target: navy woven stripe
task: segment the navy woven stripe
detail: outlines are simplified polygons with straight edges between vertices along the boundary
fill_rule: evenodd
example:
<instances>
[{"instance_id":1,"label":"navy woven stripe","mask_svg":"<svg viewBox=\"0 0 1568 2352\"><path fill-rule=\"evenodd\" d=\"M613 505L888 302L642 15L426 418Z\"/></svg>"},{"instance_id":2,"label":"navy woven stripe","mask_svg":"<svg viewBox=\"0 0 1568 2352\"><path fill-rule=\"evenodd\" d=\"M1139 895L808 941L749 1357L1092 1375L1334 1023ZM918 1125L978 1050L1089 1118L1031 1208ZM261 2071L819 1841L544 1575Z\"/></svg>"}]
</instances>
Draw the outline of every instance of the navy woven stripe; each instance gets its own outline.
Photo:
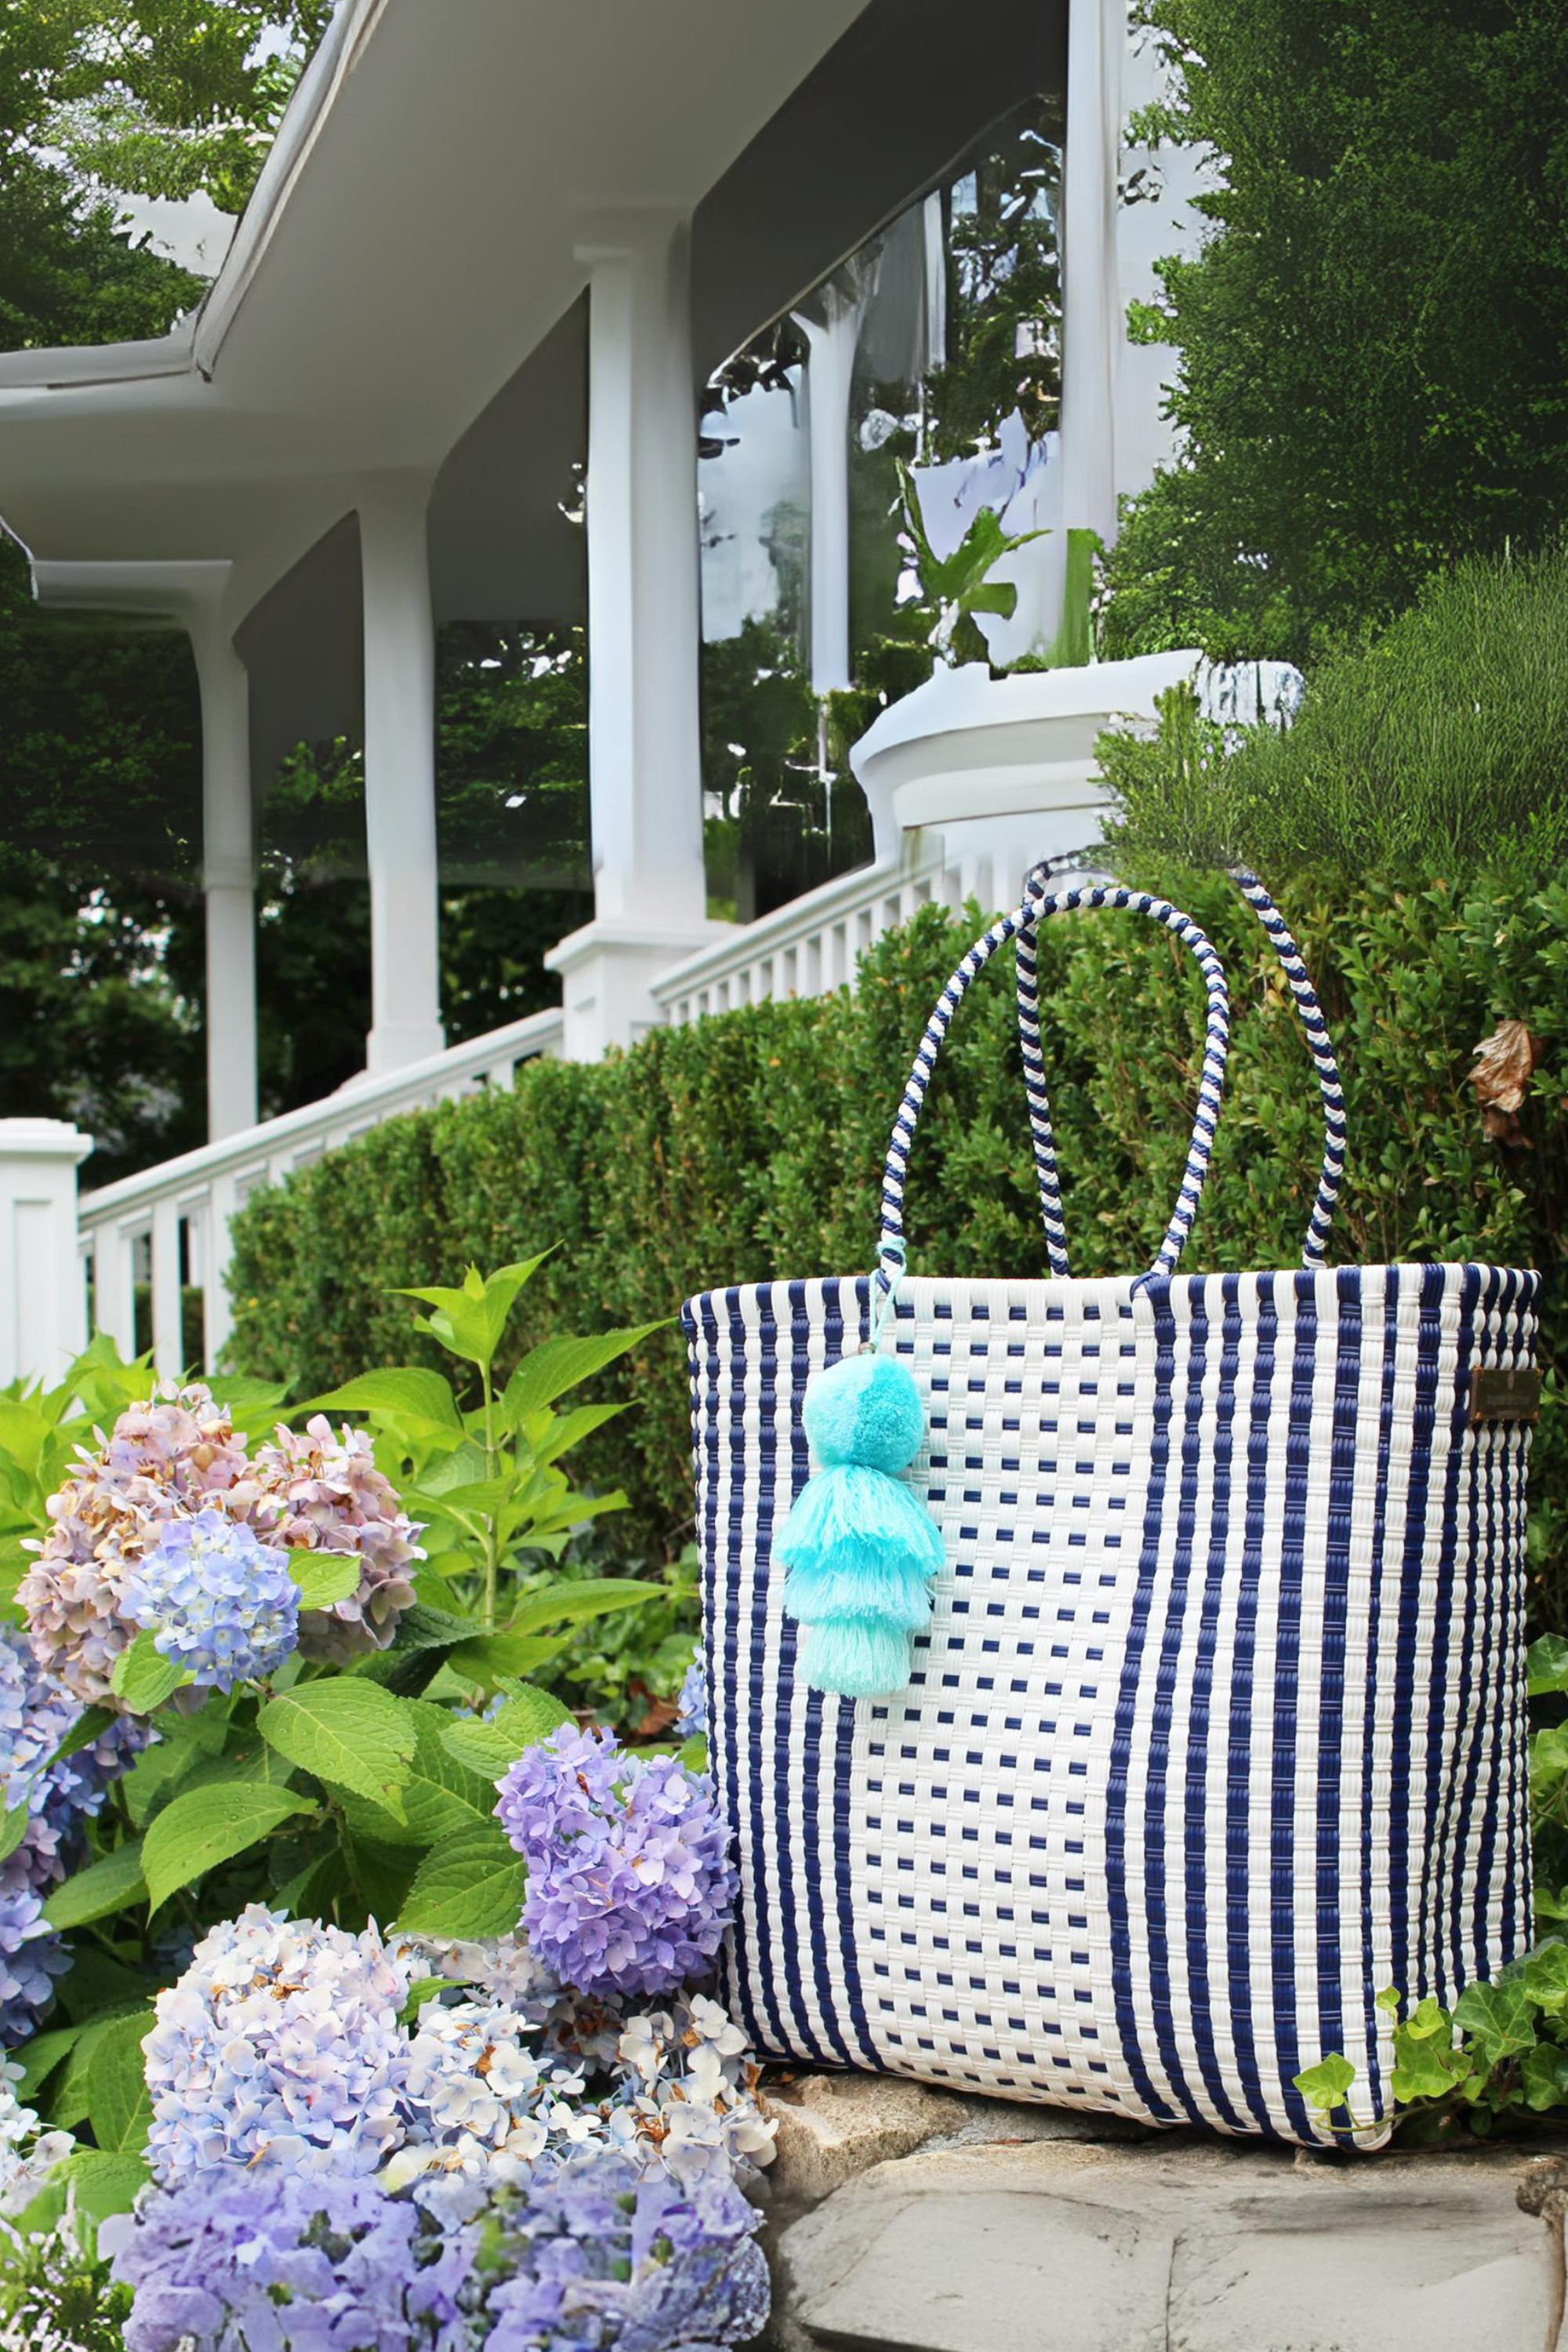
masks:
<instances>
[{"instance_id":1,"label":"navy woven stripe","mask_svg":"<svg viewBox=\"0 0 1568 2352\"><path fill-rule=\"evenodd\" d=\"M1168 1283L1151 1282L1142 1294L1152 1313L1155 1343L1151 1460L1138 1581L1129 1628L1109 1761L1106 1808L1106 1874L1113 1996L1122 2058L1145 2108L1159 2120L1179 2121L1176 2110L1155 2088L1142 2053L1136 1994L1131 1973L1131 1930L1128 1895L1126 1844L1129 1773L1143 1654L1148 1637L1157 1574L1169 1460L1174 1362L1174 1330Z\"/></svg>"},{"instance_id":2,"label":"navy woven stripe","mask_svg":"<svg viewBox=\"0 0 1568 2352\"><path fill-rule=\"evenodd\" d=\"M1420 1928L1421 1984L1433 1990L1443 2005L1449 2006L1457 1990L1448 1975L1440 1901L1441 1807L1450 1680L1449 1657L1453 1615L1460 1479L1464 1457L1473 1323L1479 1297L1480 1270L1467 1265L1462 1276L1460 1320L1451 1395L1436 1401L1446 1411L1447 1443L1438 1559L1432 1578L1434 1629L1430 1667L1431 1695L1426 1725L1426 1812Z\"/></svg>"},{"instance_id":3,"label":"navy woven stripe","mask_svg":"<svg viewBox=\"0 0 1568 2352\"><path fill-rule=\"evenodd\" d=\"M1399 1284L1413 1282L1420 1288L1415 1368L1415 1394L1411 1407L1412 1446L1405 1504L1404 1538L1398 1571L1399 1608L1393 1707L1389 1874L1391 1923L1397 1941L1394 1955L1397 1989L1415 1999L1422 1987L1422 1931L1413 1899L1410 1868L1412 1787L1408 1769L1399 1769L1415 1747L1415 1685L1419 1642L1427 1492L1430 1475L1440 1343L1440 1311L1445 1287L1444 1269L1431 1265L1393 1270Z\"/></svg>"},{"instance_id":4,"label":"navy woven stripe","mask_svg":"<svg viewBox=\"0 0 1568 2352\"><path fill-rule=\"evenodd\" d=\"M750 1736L749 1700L761 1685L768 1634L766 1557L761 1499L763 1478L760 1477L750 1611L743 1628L738 1625L733 1727L735 1757L746 1756L748 1783L739 1809L755 1869L763 1866L767 1776ZM750 1339L737 1288L723 1292L731 1353L727 1414L730 1434L728 1536L729 1557L739 1561L748 1555L745 1528L747 1494L746 1378ZM790 2041L778 1992L785 1978L773 1953L778 1914L759 1887L758 1916L754 1923L756 1982L748 1988L768 2020L764 2038L775 2048L789 2048ZM738 1590L734 1597L737 1618L743 1600ZM771 1466L764 1477L771 1493Z\"/></svg>"},{"instance_id":5,"label":"navy woven stripe","mask_svg":"<svg viewBox=\"0 0 1568 2352\"><path fill-rule=\"evenodd\" d=\"M1341 1860L1342 1773L1345 1759L1345 1663L1358 1421L1363 1345L1361 1275L1347 1268L1334 1277L1337 1319L1334 1395L1331 1437L1317 1737L1318 2028L1321 2053L1343 2050L1345 2035ZM1368 1768L1363 1755L1358 1763L1364 1780Z\"/></svg>"},{"instance_id":6,"label":"navy woven stripe","mask_svg":"<svg viewBox=\"0 0 1568 2352\"><path fill-rule=\"evenodd\" d=\"M1237 2071L1249 2108L1263 2131L1277 2128L1264 2092L1258 2063L1252 1968L1253 1877L1252 1794L1254 1784L1251 1748L1255 1710L1258 1622L1265 1559L1269 1455L1278 1327L1274 1276L1266 1274L1259 1280L1256 1321L1257 1339L1247 1442L1247 1481L1232 1681L1226 1807L1226 1946L1231 2018Z\"/></svg>"},{"instance_id":7,"label":"navy woven stripe","mask_svg":"<svg viewBox=\"0 0 1568 2352\"><path fill-rule=\"evenodd\" d=\"M1458 1989L1473 1973L1466 1948L1465 1854L1473 1832L1481 1748L1498 1723L1491 1649L1493 1624L1493 1578L1486 1571L1495 1531L1494 1458L1498 1432L1495 1426L1465 1431L1461 1443L1467 1458L1460 1464L1459 1485L1464 1493L1461 1528L1465 1606L1461 1664L1455 1686L1461 1696L1455 1739L1448 1761L1449 1783L1443 1833L1447 1867L1447 1934L1450 1983ZM1489 1328L1502 1304L1498 1270L1490 1269L1483 1285L1479 1358L1489 1361L1501 1359Z\"/></svg>"},{"instance_id":8,"label":"navy woven stripe","mask_svg":"<svg viewBox=\"0 0 1568 2352\"><path fill-rule=\"evenodd\" d=\"M795 1626L771 1610L763 1620L779 1646L773 1761L768 1774L774 1812L779 1900L770 1909L784 1927L765 1964L782 1973L790 2011L797 2023L793 2043L825 2063L845 2056L842 2048L825 2048L814 2026L802 1973L802 1951L794 1929L803 1895L809 1925L809 1950L819 2011L831 2032L831 2007L816 1873L806 1867L796 1885L795 1849L799 1833L790 1798L792 1738L799 1689L795 1670ZM759 1373L755 1454L758 1488L756 1552L758 1585L766 1595L772 1578L772 1529L806 1481L809 1470L796 1405L805 1380L805 1284L798 1283L759 1289L756 1340ZM780 1328L775 1300L780 1289L790 1318L787 1335ZM753 1690L762 1692L764 1660L759 1652L753 1662ZM780 1419L786 1432L781 1453Z\"/></svg>"},{"instance_id":9,"label":"navy woven stripe","mask_svg":"<svg viewBox=\"0 0 1568 2352\"><path fill-rule=\"evenodd\" d=\"M851 1837L858 1796L854 1752L856 1713L855 1704L837 1699L834 1759L834 1864L838 1930L838 1953L850 2028L858 2048L859 2063L885 2072L885 2065L870 2032L863 1995L854 1912L854 1880ZM855 1281L840 1281L838 1288L842 1352L857 1349L870 1333L870 1281L864 1277ZM804 1430L799 1443L805 1452Z\"/></svg>"},{"instance_id":10,"label":"navy woven stripe","mask_svg":"<svg viewBox=\"0 0 1568 2352\"><path fill-rule=\"evenodd\" d=\"M1493 1776L1492 1800L1504 1825L1501 1957L1506 1960L1531 1939L1532 1925L1527 1783L1528 1745L1525 1664L1525 1494L1531 1433L1521 1424L1509 1433L1504 1529L1510 1545L1505 1585L1505 1638L1502 1649L1503 1706L1501 1711L1502 1769ZM1509 1360L1515 1366L1529 1364L1532 1352L1537 1276L1528 1274L1520 1278ZM1489 1827L1488 1850L1496 1850L1497 1817L1495 1811ZM1479 1920L1486 1890L1477 1886L1477 1914Z\"/></svg>"},{"instance_id":11,"label":"navy woven stripe","mask_svg":"<svg viewBox=\"0 0 1568 2352\"><path fill-rule=\"evenodd\" d=\"M1304 2140L1324 2136L1291 2079L1303 2066L1296 1958L1299 1946L1299 1907L1318 1901L1315 1883L1303 1883L1298 1872L1295 1828L1296 1788L1300 1732L1300 1637L1318 1326L1315 1295L1310 1276L1297 1276L1291 1380L1285 1433L1284 1508L1280 1551L1272 1717L1273 1750L1270 1781L1270 1848L1272 1887L1271 1976L1274 2041L1282 2102L1293 2130ZM1308 2053L1313 2063L1321 2053L1315 2050Z\"/></svg>"},{"instance_id":12,"label":"navy woven stripe","mask_svg":"<svg viewBox=\"0 0 1568 2352\"><path fill-rule=\"evenodd\" d=\"M1371 1553L1368 1640L1363 1727L1363 1780L1361 1819L1362 1946L1363 1956L1363 2005L1372 2115L1380 2118L1385 2111L1377 1992L1384 1989L1374 1981L1373 1886L1389 1869L1389 1854L1373 1842L1373 1787L1377 1766L1376 1728L1382 1656L1389 1461L1394 1425L1397 1354L1399 1282L1396 1271L1385 1274L1383 1327L1383 1364L1378 1430L1378 1461L1382 1471L1375 1483ZM1405 1832L1400 1829L1394 1836L1394 1850L1403 1851Z\"/></svg>"},{"instance_id":13,"label":"navy woven stripe","mask_svg":"<svg viewBox=\"0 0 1568 2352\"><path fill-rule=\"evenodd\" d=\"M1203 1391L1209 1340L1206 1290L1200 1278L1188 1286L1192 1305L1192 1335L1183 1493L1194 1492L1205 1452L1211 1453L1212 1488L1206 1561L1198 1606L1197 1639L1192 1661L1184 1811L1186 1974L1199 2069L1213 2108L1236 2132L1247 2128L1225 2083L1211 2023L1215 2010L1209 1957L1209 1924L1215 1909L1208 1885L1208 1766L1215 1670L1228 1545L1232 1454L1240 1322L1236 1311L1236 1277L1222 1280L1219 1370L1212 1424L1208 1426ZM1177 1577L1185 1558L1190 1577L1196 1577L1196 1518L1185 1548L1178 1541Z\"/></svg>"}]
</instances>

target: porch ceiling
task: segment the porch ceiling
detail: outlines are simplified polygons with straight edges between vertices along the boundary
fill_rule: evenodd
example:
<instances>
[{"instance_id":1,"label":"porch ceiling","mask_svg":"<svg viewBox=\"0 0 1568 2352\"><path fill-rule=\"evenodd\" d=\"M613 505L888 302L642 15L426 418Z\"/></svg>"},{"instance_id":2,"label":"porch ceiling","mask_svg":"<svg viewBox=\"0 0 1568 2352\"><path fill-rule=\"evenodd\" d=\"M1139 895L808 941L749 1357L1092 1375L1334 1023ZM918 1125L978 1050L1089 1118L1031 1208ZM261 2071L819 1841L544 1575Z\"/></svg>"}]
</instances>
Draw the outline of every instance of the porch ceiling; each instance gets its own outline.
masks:
<instances>
[{"instance_id":1,"label":"porch ceiling","mask_svg":"<svg viewBox=\"0 0 1568 2352\"><path fill-rule=\"evenodd\" d=\"M585 280L574 253L595 211L657 205L692 210L858 14L864 0L575 0L566 8L529 0L344 0L216 283L198 316L160 344L0 356L0 511L39 556L56 561L228 558L233 565L225 616L229 627L353 504L355 485L368 473L436 470L467 427L574 303Z\"/></svg>"}]
</instances>

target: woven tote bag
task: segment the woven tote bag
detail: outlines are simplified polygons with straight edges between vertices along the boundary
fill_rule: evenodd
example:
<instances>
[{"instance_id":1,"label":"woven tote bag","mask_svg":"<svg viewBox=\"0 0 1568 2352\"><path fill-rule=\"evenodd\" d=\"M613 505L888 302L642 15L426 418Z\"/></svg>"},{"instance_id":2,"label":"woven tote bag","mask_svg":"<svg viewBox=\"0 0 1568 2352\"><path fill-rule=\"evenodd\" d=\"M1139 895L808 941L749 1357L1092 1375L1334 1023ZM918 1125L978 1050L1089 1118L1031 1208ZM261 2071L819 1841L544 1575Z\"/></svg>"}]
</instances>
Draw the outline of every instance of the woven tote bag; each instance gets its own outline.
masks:
<instances>
[{"instance_id":1,"label":"woven tote bag","mask_svg":"<svg viewBox=\"0 0 1568 2352\"><path fill-rule=\"evenodd\" d=\"M758 2047L816 2066L886 2070L961 2088L1313 2145L1334 2137L1291 2080L1330 2051L1351 2061L1358 2137L1375 2143L1393 2110L1384 1987L1447 2002L1521 1949L1531 1930L1521 1587L1536 1275L1469 1264L1328 1268L1323 1252L1342 1166L1344 1116L1333 1056L1300 956L1266 892L1237 870L1289 978L1322 1092L1327 1150L1299 1271L1177 1275L1208 1162L1228 1040L1226 982L1208 940L1167 902L1115 886L1034 890L963 958L930 1021L891 1135L876 1271L710 1291L687 1304L712 1769L733 1833L742 1888L725 1963L729 2000ZM1208 986L1207 1044L1185 1179L1154 1265L1127 1279L1070 1278L1040 1048L1033 955L1037 926L1060 910L1131 908L1192 949ZM911 1369L927 1407L928 1438L908 1475L942 1530L946 1560L903 1693L858 1704L805 1686L771 1539L811 1470L800 1409L808 1377L862 1344L889 1288L883 1336ZM975 973L1015 940L1025 1068L1051 1277L958 1280L903 1273L902 1204L908 1153L938 1050Z\"/></svg>"}]
</instances>

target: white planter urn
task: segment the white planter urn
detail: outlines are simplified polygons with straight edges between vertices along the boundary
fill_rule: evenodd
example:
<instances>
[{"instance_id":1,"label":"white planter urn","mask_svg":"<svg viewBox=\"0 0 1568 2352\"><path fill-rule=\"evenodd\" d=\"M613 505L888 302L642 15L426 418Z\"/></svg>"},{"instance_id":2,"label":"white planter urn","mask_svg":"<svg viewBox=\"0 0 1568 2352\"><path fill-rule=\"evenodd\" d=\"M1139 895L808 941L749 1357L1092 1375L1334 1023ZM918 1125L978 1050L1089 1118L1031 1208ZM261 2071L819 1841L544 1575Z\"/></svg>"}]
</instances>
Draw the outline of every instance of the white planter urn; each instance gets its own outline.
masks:
<instances>
[{"instance_id":1,"label":"white planter urn","mask_svg":"<svg viewBox=\"0 0 1568 2352\"><path fill-rule=\"evenodd\" d=\"M983 664L937 670L927 683L885 709L850 751L850 763L870 807L879 862L897 860L904 834L929 826L942 831L948 863L963 868L980 861L1006 870L1008 888L1037 860L1083 848L1097 840L1108 798L1094 761L1097 738L1120 719L1152 724L1156 697L1194 675L1203 656L1194 649L994 678Z\"/></svg>"}]
</instances>

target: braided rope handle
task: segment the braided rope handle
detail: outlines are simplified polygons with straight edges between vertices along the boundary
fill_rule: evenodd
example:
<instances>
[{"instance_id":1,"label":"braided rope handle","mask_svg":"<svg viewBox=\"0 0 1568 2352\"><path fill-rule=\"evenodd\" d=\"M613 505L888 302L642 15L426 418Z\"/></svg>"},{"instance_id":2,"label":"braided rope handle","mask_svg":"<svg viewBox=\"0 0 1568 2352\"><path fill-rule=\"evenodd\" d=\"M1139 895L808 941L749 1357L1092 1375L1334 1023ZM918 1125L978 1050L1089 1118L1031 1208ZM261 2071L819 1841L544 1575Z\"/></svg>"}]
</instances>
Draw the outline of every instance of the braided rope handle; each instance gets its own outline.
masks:
<instances>
[{"instance_id":1,"label":"braided rope handle","mask_svg":"<svg viewBox=\"0 0 1568 2352\"><path fill-rule=\"evenodd\" d=\"M1190 1232L1207 1172L1223 1087L1229 1035L1228 992L1218 957L1201 928L1164 899L1118 886L1093 885L1026 899L1017 910L1002 918L970 949L952 974L926 1025L891 1132L884 1173L879 1281L884 1292L893 1287L902 1272L905 1252L902 1216L909 1153L935 1064L952 1018L973 980L1003 945L1033 931L1039 921L1058 911L1105 907L1130 908L1163 925L1193 951L1208 991L1205 1048L1194 1121L1180 1192L1159 1251L1144 1279L1172 1273ZM1041 1065L1038 1100L1053 1181L1056 1173ZM1031 1118L1035 1118L1037 1100L1031 1090ZM1041 1131L1036 1128L1037 1162Z\"/></svg>"},{"instance_id":2,"label":"braided rope handle","mask_svg":"<svg viewBox=\"0 0 1568 2352\"><path fill-rule=\"evenodd\" d=\"M1323 1108L1325 1147L1314 1202L1302 1250L1302 1265L1309 1270L1324 1264L1326 1244L1343 1176L1346 1139L1345 1109L1337 1061L1321 1010L1299 947L1270 895L1251 869L1237 865L1226 870L1265 929L1289 982L1319 1083ZM1016 950L1019 1035L1047 1257L1053 1277L1067 1278L1070 1270L1040 1035L1035 926L1019 929ZM1040 868L1026 884L1026 904L1045 904L1049 866Z\"/></svg>"}]
</instances>

